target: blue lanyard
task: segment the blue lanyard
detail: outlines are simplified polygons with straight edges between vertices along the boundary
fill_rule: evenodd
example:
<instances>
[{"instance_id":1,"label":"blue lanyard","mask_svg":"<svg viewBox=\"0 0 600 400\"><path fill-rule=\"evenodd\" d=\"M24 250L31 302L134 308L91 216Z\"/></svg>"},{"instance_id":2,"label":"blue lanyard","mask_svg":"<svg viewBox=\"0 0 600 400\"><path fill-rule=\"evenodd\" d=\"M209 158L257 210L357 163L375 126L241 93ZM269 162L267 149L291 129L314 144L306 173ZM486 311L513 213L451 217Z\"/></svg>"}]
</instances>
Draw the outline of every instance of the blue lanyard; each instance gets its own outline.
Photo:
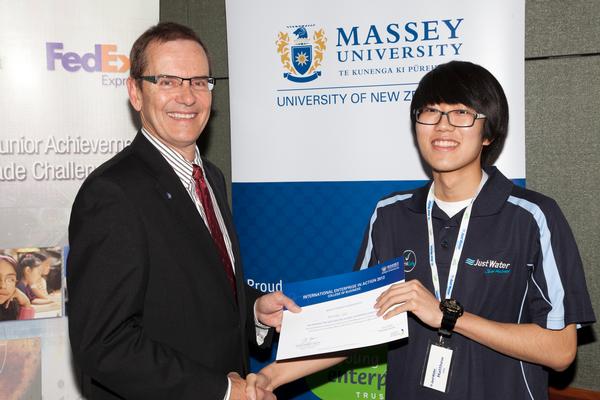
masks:
<instances>
[{"instance_id":1,"label":"blue lanyard","mask_svg":"<svg viewBox=\"0 0 600 400\"><path fill-rule=\"evenodd\" d=\"M453 289L458 269L458 266L464 245L470 219L473 204L486 180L486 176L483 175L477 191L466 208L462 218L456 243L451 262L446 290L444 298L451 298L451 294ZM441 301L441 294L439 277L435 253L435 242L432 223L432 211L434 203L434 183L432 183L428 193L426 205L426 215L428 231L429 248L429 258L435 294L436 298Z\"/></svg>"}]
</instances>

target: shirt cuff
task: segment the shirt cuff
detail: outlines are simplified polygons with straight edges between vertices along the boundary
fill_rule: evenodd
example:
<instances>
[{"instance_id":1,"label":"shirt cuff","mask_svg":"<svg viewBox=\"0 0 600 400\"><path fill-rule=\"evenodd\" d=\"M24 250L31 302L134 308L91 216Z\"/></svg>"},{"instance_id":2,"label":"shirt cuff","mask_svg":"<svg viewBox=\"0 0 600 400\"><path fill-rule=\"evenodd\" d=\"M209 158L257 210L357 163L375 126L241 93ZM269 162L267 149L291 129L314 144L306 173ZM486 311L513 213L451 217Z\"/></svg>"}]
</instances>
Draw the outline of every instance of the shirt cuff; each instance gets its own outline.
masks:
<instances>
[{"instance_id":1,"label":"shirt cuff","mask_svg":"<svg viewBox=\"0 0 600 400\"><path fill-rule=\"evenodd\" d=\"M223 400L228 400L230 399L231 385L231 381L229 377L227 377L228 384L227 391L226 390L225 396Z\"/></svg>"},{"instance_id":2,"label":"shirt cuff","mask_svg":"<svg viewBox=\"0 0 600 400\"><path fill-rule=\"evenodd\" d=\"M261 323L257 318L256 313L256 301L254 304L254 317L255 325L256 341L259 346L263 344L265 339L268 334L270 327Z\"/></svg>"}]
</instances>

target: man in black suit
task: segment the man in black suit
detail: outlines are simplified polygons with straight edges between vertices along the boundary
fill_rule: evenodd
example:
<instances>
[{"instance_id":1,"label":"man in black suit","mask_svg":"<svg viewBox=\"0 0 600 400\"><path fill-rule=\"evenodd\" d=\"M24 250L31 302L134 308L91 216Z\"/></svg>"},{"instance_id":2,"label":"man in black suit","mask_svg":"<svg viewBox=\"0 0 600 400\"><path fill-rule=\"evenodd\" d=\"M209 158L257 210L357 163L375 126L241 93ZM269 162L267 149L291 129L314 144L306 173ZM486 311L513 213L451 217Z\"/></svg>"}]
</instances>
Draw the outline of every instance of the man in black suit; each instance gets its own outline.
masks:
<instances>
[{"instance_id":1,"label":"man in black suit","mask_svg":"<svg viewBox=\"0 0 600 400\"><path fill-rule=\"evenodd\" d=\"M133 45L128 89L131 105L140 113L142 128L130 146L93 172L82 186L73 206L69 230L70 250L68 262L69 312L69 331L74 358L84 376L83 394L89 399L243 399L245 382L241 377L248 371L248 338L264 345L269 342L269 326L279 329L283 306L295 311L298 307L280 292L262 296L244 283L238 242L226 198L224 177L218 168L200 156L196 143L209 118L214 79L210 77L209 59L203 44L191 29L174 23L160 23L142 34ZM271 392L261 391L259 396L274 398Z\"/></svg>"}]
</instances>

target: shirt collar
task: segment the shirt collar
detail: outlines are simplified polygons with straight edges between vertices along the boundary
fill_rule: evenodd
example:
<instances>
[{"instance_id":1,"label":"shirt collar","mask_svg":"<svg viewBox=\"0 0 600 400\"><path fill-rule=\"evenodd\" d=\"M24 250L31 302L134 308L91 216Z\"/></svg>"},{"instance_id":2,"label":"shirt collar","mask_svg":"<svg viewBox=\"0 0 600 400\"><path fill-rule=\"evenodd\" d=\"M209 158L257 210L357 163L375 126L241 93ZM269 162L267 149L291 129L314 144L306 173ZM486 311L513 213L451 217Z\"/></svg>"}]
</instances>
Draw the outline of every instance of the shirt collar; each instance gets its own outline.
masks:
<instances>
[{"instance_id":1,"label":"shirt collar","mask_svg":"<svg viewBox=\"0 0 600 400\"><path fill-rule=\"evenodd\" d=\"M498 212L505 203L511 192L514 184L507 178L494 166L483 167L489 177L479 194L473 205L472 216L477 216L492 215ZM418 213L425 213L427 195L431 182L426 185L416 190L410 200L409 208Z\"/></svg>"},{"instance_id":2,"label":"shirt collar","mask_svg":"<svg viewBox=\"0 0 600 400\"><path fill-rule=\"evenodd\" d=\"M163 143L151 134L144 128L140 130L146 138L159 152L169 164L185 186L189 185L192 179L193 169L193 164L187 160L179 153ZM195 145L195 153L194 164L199 165L202 169L202 161L198 147Z\"/></svg>"}]
</instances>

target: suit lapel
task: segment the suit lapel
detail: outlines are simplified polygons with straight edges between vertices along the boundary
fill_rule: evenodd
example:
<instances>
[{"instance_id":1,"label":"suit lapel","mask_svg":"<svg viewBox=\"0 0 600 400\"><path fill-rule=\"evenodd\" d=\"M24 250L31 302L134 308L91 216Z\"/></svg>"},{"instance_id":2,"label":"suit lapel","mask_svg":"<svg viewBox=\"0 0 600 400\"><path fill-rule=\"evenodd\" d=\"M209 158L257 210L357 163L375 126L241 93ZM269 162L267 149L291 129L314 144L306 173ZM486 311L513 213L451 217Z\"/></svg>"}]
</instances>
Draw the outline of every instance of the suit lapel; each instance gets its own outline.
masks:
<instances>
[{"instance_id":1,"label":"suit lapel","mask_svg":"<svg viewBox=\"0 0 600 400\"><path fill-rule=\"evenodd\" d=\"M166 205L179 222L188 228L192 234L197 235L202 234L209 235L208 231L204 225L202 220L198 216L197 211L182 183L169 164L153 145L147 141L148 140L139 132L131 145L135 153L143 162L149 174L156 182L155 188L163 200Z\"/></svg>"}]
</instances>

